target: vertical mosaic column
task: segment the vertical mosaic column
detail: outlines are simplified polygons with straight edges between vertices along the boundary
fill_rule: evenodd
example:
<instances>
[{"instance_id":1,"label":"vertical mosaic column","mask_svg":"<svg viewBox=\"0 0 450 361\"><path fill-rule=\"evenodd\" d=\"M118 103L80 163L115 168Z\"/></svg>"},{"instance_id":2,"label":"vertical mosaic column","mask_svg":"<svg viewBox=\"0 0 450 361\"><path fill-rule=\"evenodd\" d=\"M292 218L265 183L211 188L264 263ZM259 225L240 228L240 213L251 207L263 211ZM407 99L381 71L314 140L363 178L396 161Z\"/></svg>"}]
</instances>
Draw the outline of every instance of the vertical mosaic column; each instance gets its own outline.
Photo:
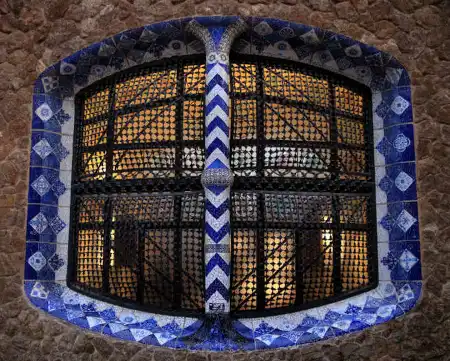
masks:
<instances>
[{"instance_id":1,"label":"vertical mosaic column","mask_svg":"<svg viewBox=\"0 0 450 361\"><path fill-rule=\"evenodd\" d=\"M203 41L206 52L205 137L205 168L202 175L202 181L205 191L205 303L206 313L228 313L230 309L230 263L231 259L230 248L230 193L233 177L230 167L230 144L229 84L230 78L229 53L232 42L247 27L243 19L237 19L234 23L228 26L205 27L193 19L188 25L186 29Z\"/></svg>"}]
</instances>

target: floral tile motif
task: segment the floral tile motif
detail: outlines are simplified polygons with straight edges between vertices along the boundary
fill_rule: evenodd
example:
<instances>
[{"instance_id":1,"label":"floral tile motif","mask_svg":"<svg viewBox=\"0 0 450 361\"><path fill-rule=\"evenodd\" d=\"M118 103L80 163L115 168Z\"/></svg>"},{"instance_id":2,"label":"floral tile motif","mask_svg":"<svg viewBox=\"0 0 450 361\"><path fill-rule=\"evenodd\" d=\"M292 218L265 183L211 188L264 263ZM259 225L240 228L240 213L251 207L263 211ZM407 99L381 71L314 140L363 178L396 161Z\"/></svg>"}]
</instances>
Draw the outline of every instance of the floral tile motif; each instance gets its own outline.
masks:
<instances>
[{"instance_id":1,"label":"floral tile motif","mask_svg":"<svg viewBox=\"0 0 450 361\"><path fill-rule=\"evenodd\" d=\"M379 186L387 195L387 199L389 203L394 202L416 200L417 196L415 182L416 182L415 173L416 175L415 167L415 163L411 162L409 163L402 163L390 166L386 166L386 176L379 181Z\"/></svg>"},{"instance_id":2,"label":"floral tile motif","mask_svg":"<svg viewBox=\"0 0 450 361\"><path fill-rule=\"evenodd\" d=\"M355 79L371 88L372 94L376 172L376 187L380 285L375 289L332 304L286 315L261 318L229 319L221 317L195 318L165 316L121 308L79 294L66 287L67 248L70 213L70 174L72 166L72 141L74 114L74 95L80 90L98 80L132 66L174 56L203 53L205 49L201 40L184 29L192 18L169 21L128 30L85 48L46 69L35 81L32 116L31 163L27 225L27 246L25 262L25 291L31 302L37 307L57 317L89 330L126 340L167 347L197 350L248 350L295 346L358 331L400 316L414 307L420 297L421 287L421 272L411 95L410 80L407 71L395 58L372 47L344 36L321 29L277 19L250 17L242 19L249 27L232 45L232 51L301 61ZM237 22L239 17L196 17L197 22L207 28L214 39L219 38L224 26Z\"/></svg>"},{"instance_id":3,"label":"floral tile motif","mask_svg":"<svg viewBox=\"0 0 450 361\"><path fill-rule=\"evenodd\" d=\"M415 159L414 147L413 128L412 123L407 125L393 126L383 130L383 137L376 140L376 145L377 152L384 156L384 162L386 165L404 162L414 161ZM383 160L376 161L376 165L382 165Z\"/></svg>"},{"instance_id":4,"label":"floral tile motif","mask_svg":"<svg viewBox=\"0 0 450 361\"><path fill-rule=\"evenodd\" d=\"M70 190L70 179L61 180L60 175L60 171L54 169L42 168L33 168L30 169L30 189L28 199L29 203L56 205L59 203L59 199L66 195ZM66 171L62 174L66 177Z\"/></svg>"},{"instance_id":5,"label":"floral tile motif","mask_svg":"<svg viewBox=\"0 0 450 361\"><path fill-rule=\"evenodd\" d=\"M41 167L52 168L57 170L62 169L68 169L68 164L71 160L71 143L68 141L67 136L63 136L60 134L37 131L33 130L31 138L32 145L31 146L31 157L30 161L31 167Z\"/></svg>"},{"instance_id":6,"label":"floral tile motif","mask_svg":"<svg viewBox=\"0 0 450 361\"><path fill-rule=\"evenodd\" d=\"M378 206L377 213L379 228L382 228L389 233L389 242L408 240L418 240L419 236L418 215L417 202L398 202L396 203L392 203L386 206L384 210L379 207Z\"/></svg>"},{"instance_id":7,"label":"floral tile motif","mask_svg":"<svg viewBox=\"0 0 450 361\"><path fill-rule=\"evenodd\" d=\"M63 211L62 209L55 206L39 205L35 204L31 204L28 206L27 227L27 241L54 243L58 241L57 237L62 233L65 233L68 227L69 221L68 213ZM67 243L68 239L64 241Z\"/></svg>"}]
</instances>

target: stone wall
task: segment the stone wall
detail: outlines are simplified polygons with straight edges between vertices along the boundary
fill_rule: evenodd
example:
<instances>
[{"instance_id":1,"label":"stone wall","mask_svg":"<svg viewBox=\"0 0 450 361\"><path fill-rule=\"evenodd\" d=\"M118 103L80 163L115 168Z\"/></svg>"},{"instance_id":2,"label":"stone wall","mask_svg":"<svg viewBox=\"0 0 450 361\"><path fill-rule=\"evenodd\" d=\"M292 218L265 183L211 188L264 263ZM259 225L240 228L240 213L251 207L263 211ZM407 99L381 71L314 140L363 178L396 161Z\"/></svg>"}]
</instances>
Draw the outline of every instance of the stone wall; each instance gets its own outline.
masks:
<instances>
[{"instance_id":1,"label":"stone wall","mask_svg":"<svg viewBox=\"0 0 450 361\"><path fill-rule=\"evenodd\" d=\"M87 360L137 361L142 360L169 361L178 360L349 360L450 360L450 65L450 2L435 0L284 0L277 2L270 0L160 0L40 0L0 0L0 189L0 361L50 360L54 361ZM413 88L413 102L416 137L423 276L425 281L422 302L403 318L361 332L294 350L228 354L187 353L182 351L169 351L95 335L69 325L31 307L23 294L22 286L25 240L25 226L31 111L32 83L39 73L54 62L92 43L131 27L177 17L178 16L228 14L270 16L322 27L375 46L396 56L411 74Z\"/></svg>"}]
</instances>

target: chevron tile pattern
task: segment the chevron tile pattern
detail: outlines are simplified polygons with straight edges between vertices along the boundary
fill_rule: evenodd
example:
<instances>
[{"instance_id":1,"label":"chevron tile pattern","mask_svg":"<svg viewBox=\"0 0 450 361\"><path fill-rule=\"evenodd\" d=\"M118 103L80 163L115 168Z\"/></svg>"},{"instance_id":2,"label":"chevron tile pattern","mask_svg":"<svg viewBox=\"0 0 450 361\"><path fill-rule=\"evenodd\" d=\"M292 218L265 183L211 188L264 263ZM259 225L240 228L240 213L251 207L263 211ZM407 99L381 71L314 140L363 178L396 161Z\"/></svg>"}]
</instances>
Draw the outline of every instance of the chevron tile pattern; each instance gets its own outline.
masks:
<instances>
[{"instance_id":1,"label":"chevron tile pattern","mask_svg":"<svg viewBox=\"0 0 450 361\"><path fill-rule=\"evenodd\" d=\"M232 179L229 160L230 151L229 138L230 131L229 110L229 49L234 38L246 29L246 23L240 20L227 27L214 28L214 37L209 29L199 24L196 20L192 20L188 25L187 29L203 41L206 51L206 83L205 106L205 170L202 178L205 191L206 206L205 217L205 305L206 313L226 313L230 311L230 238L230 189L231 183L226 181Z\"/></svg>"}]
</instances>

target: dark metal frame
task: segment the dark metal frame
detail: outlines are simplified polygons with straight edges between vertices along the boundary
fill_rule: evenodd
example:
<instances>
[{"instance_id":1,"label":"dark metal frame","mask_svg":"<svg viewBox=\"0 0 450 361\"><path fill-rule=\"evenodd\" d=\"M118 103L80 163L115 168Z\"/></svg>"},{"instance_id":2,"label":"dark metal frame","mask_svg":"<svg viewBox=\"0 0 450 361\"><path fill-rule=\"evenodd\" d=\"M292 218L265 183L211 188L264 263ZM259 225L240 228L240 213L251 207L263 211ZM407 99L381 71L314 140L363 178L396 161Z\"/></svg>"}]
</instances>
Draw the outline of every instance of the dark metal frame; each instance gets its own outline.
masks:
<instances>
[{"instance_id":1,"label":"dark metal frame","mask_svg":"<svg viewBox=\"0 0 450 361\"><path fill-rule=\"evenodd\" d=\"M138 66L103 79L84 89L75 99L76 114L75 118L74 149L71 196L72 204L69 244L68 287L85 295L118 305L140 310L164 314L194 316L203 314L205 309L193 310L181 309L181 290L183 286L181 280L182 267L181 260L181 229L186 228L200 228L204 234L204 210L200 227L197 222L182 222L181 215L182 195L202 193L203 189L200 182L200 177L181 177L182 165L181 153L184 147L195 146L204 149L204 140L183 140L182 107L184 100L204 100L204 94L184 94L184 73L183 69L185 65L199 65L204 63L204 56L200 55L167 60ZM163 192L175 196L174 219L179 221L156 224L158 229L174 229L176 234L174 248L175 261L174 288L173 296L174 308L163 308L143 303L143 261L142 242L139 242L139 264L137 297L135 301L112 295L109 291L109 269L111 242L109 230L113 229L111 200L107 196L131 193L160 193ZM77 242L76 232L86 227L78 222L77 200L83 195L104 195L106 199L104 210L103 286L101 291L82 287L76 282ZM146 109L176 103L176 141L164 141L141 144L114 144L114 120L119 116ZM165 178L117 180L112 179L113 167L113 150L124 149L139 149L157 147L172 147L176 146L175 159L175 178ZM176 96L139 105L128 105L118 111L114 111L115 85L143 73L149 73L169 69L177 70L177 87ZM79 176L82 170L82 153L87 150L92 153L99 150L106 151L106 172L104 180L80 181ZM82 125L84 102L88 97L105 88L109 88L109 109L107 113L93 118ZM107 119L107 134L106 143L90 147L82 147L82 126ZM155 225L150 222L136 222L140 224L136 229L142 236L142 226L149 226L149 230ZM202 241L202 254L204 253Z\"/></svg>"},{"instance_id":2,"label":"dark metal frame","mask_svg":"<svg viewBox=\"0 0 450 361\"><path fill-rule=\"evenodd\" d=\"M231 91L230 96L232 103L237 99L254 99L257 103L256 128L257 140L234 140L234 132L231 130L231 153L240 145L257 145L257 157L256 177L244 176L235 176L231 193L250 190L258 194L258 218L256 222L238 222L232 219L231 226L232 236L235 229L257 229L256 257L257 261L256 310L246 310L232 309L233 317L260 317L297 311L332 303L374 289L378 284L377 237L376 225L375 176L373 139L371 91L367 86L342 76L309 65L291 61L250 55L232 54L230 63L241 63L257 65L256 93L235 92L233 88L233 75L231 71ZM305 246L300 243L299 232L308 229L331 229L333 233L333 250L341 248L340 234L342 230L365 230L368 235L369 276L370 280L368 285L355 290L343 292L340 277L340 252L333 252L333 277L334 295L324 299L303 303L303 284L302 279L303 267L299 251ZM340 205L337 196L349 194L369 196L367 210L367 225L333 223L329 224L303 224L295 226L291 223L275 222L270 223L264 220L264 192L292 192L297 193L302 192L332 195L333 203L333 220L339 219ZM280 308L265 309L264 250L264 232L268 229L292 229L295 233L296 251L296 279L297 297L294 305ZM264 140L264 102L293 106L301 110L313 110L330 117L330 142L287 140ZM328 179L291 178L279 177L270 178L263 175L265 145L308 147L315 149L323 147L331 149L331 169L332 177ZM287 68L328 81L328 90L329 106L325 107L307 102L293 100L265 94L263 87L263 65ZM338 149L356 149L365 151L367 180L340 180ZM338 143L337 116L343 116L364 122L364 133L365 143L362 147ZM335 108L334 89L339 84L363 96L363 116L357 116ZM232 128L234 124L234 111L231 117ZM231 272L231 283L233 291L233 272ZM232 258L231 270L235 264ZM235 246L232 241L232 253Z\"/></svg>"},{"instance_id":3,"label":"dark metal frame","mask_svg":"<svg viewBox=\"0 0 450 361\"><path fill-rule=\"evenodd\" d=\"M257 230L257 288L262 291L257 293L257 311L232 311L233 317L254 317L280 314L301 310L335 302L367 291L376 287L378 283L375 201L375 171L373 157L373 149L371 93L368 87L339 75L307 65L279 59L232 54L231 62L254 63L258 67L257 92L252 94L235 93L231 87L230 99L257 99L257 177L235 177L232 191L253 191L259 193L259 208L257 222L231 222L232 231L238 228L251 228ZM204 55L155 62L152 66L142 65L103 79L87 88L76 97L76 107L72 185L72 207L70 227L68 276L68 286L73 290L104 301L140 310L174 315L203 315L203 310L164 309L142 304L142 285L138 287L138 302L111 295L108 291L108 277L104 277L102 293L81 288L75 283L77 254L76 231L84 226L78 223L78 211L75 200L82 195L107 195L123 193L150 193L166 192L177 196L175 210L181 211L181 193L186 192L203 192L199 177L184 177L181 183L181 152L177 150L175 160L176 178L166 178L121 180L112 180L113 149L136 149L152 147L153 144L114 145L114 119L118 116L145 108L171 104L177 99L171 98L136 106L128 106L118 112L113 112L114 94L114 84L135 77L142 70L165 70L169 67L179 70L186 64L204 64ZM340 294L341 286L339 269L341 252L333 252L333 263L339 266L333 268L334 289L335 295L325 299L303 303L302 297L297 297L295 305L276 309L264 309L265 296L264 292L264 231L268 228L289 228L294 230L297 250L301 249L299 232L304 229L317 229L324 228L333 230L333 248L340 249L340 231L347 229L355 230L363 229L368 232L368 252L371 258L369 264L371 281L367 287ZM368 222L367 226L339 224L312 224L292 227L292 223L269 223L264 218L264 192L325 192L329 195L358 194L371 196L368 208ZM105 87L110 89L107 136L107 143L88 148L92 151L106 150L108 157L106 161L106 179L101 181L80 182L78 177L81 167L79 155L83 153L81 125L83 101L86 97ZM264 101L288 105L329 115L331 120L331 142L317 142L264 139ZM264 145L291 145L299 146L306 145L315 148L326 147L332 149L331 165L333 177L329 179L268 178L263 176ZM277 96L264 95L262 66L266 65L285 66L329 81L329 108L302 101L296 101ZM340 147L348 149L360 149L365 151L368 180L339 180L338 158L337 151ZM337 115L364 121L365 144L363 148L337 143ZM364 95L364 114L360 117L337 110L334 105L334 88L337 83ZM182 97L176 108L176 126L177 142L167 141L166 146L177 146L180 150L183 144L204 147L204 141L182 141L182 101L190 99L202 100L205 94L193 95L183 93L183 72L177 71L177 97ZM108 276L109 255L111 243L108 230L112 228L111 201L106 201L105 206L105 238L103 274ZM176 232L177 275L181 274L181 231L183 227L199 225L177 222L173 226ZM296 289L302 289L302 263L297 259ZM252 141L235 140L231 130L231 153L236 145L256 144ZM339 212L339 203L334 196L334 220ZM181 277L175 277L175 290L182 287ZM175 304L180 304L180 292L174 292ZM141 270L138 284L143 282ZM204 233L204 221L201 227ZM98 117L91 121L99 121Z\"/></svg>"}]
</instances>

